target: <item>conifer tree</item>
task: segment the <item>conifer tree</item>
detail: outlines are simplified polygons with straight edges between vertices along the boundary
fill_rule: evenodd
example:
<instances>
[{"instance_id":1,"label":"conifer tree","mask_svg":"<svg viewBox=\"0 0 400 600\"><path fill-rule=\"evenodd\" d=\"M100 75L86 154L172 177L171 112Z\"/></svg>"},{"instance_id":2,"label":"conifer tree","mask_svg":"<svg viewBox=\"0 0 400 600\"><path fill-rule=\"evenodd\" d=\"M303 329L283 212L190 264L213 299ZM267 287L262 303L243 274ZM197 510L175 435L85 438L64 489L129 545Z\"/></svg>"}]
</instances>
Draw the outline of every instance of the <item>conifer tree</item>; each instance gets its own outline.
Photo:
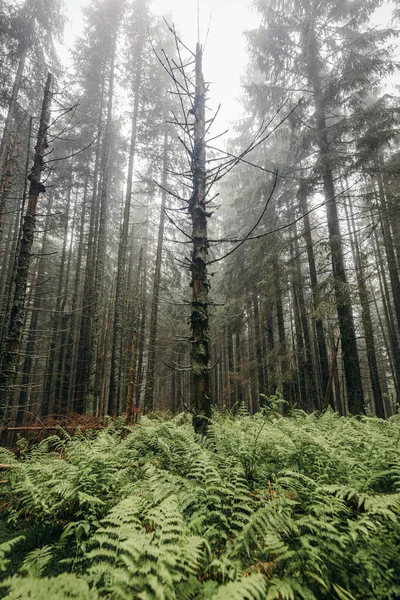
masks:
<instances>
[{"instance_id":1,"label":"conifer tree","mask_svg":"<svg viewBox=\"0 0 400 600\"><path fill-rule=\"evenodd\" d=\"M335 184L336 175L346 168L347 157L342 151L345 140L344 132L349 128L348 120L340 117L346 109L351 113L360 109L357 98L366 93L366 87L373 78L391 72L392 66L385 45L392 35L393 31L368 28L373 11L382 3L378 0L361 3L330 1L322 3L312 0L275 2L271 0L266 3L257 2L256 6L262 17L262 25L258 31L249 34L250 46L261 70L268 78L264 91L264 98L268 98L268 90L274 87L283 90L302 90L312 113L309 123L312 133L307 142L318 149L318 162L313 165L314 176L321 182L325 201L335 295L348 397L349 409L352 413L364 412L364 399L351 297L349 292L337 201L339 189Z\"/></svg>"}]
</instances>

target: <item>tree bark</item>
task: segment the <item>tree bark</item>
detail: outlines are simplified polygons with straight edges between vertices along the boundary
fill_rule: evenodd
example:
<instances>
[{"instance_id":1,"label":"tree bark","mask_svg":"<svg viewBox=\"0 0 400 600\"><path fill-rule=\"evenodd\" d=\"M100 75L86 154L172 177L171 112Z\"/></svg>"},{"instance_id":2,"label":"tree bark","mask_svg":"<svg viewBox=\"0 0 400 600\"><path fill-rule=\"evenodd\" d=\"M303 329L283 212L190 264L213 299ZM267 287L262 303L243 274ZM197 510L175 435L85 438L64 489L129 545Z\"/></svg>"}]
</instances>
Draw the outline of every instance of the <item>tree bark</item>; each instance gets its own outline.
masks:
<instances>
[{"instance_id":1,"label":"tree bark","mask_svg":"<svg viewBox=\"0 0 400 600\"><path fill-rule=\"evenodd\" d=\"M139 302L143 253L143 248L140 249L137 271L135 287L134 302L132 320L132 331L130 353L129 376L129 381L127 390L126 405L126 411L127 421L131 422L134 416L133 407L133 395L135 387L136 377L136 349L137 343Z\"/></svg>"},{"instance_id":2,"label":"tree bark","mask_svg":"<svg viewBox=\"0 0 400 600\"><path fill-rule=\"evenodd\" d=\"M208 248L206 192L207 177L206 170L206 152L205 137L206 133L205 106L206 91L202 67L202 49L198 42L196 50L196 80L194 110L195 115L194 130L194 144L192 165L193 191L189 206L189 211L192 221L192 242L193 246L191 258L192 287L191 326L191 363L193 375L193 398L195 415L194 426L196 432L206 432L208 420L211 416L210 367L210 340L208 308L209 304L208 297L210 285L207 267Z\"/></svg>"},{"instance_id":3,"label":"tree bark","mask_svg":"<svg viewBox=\"0 0 400 600\"><path fill-rule=\"evenodd\" d=\"M1 420L5 416L15 377L25 313L25 304L31 259L31 251L35 234L37 206L39 195L46 190L41 182L41 177L44 166L44 157L47 147L47 135L50 118L50 111L53 87L53 76L49 73L47 79L42 107L33 167L30 176L30 186L27 210L23 223L19 255L15 273L15 287L14 298L11 310L6 344L1 359L0 390L2 394L3 403L0 408Z\"/></svg>"}]
</instances>

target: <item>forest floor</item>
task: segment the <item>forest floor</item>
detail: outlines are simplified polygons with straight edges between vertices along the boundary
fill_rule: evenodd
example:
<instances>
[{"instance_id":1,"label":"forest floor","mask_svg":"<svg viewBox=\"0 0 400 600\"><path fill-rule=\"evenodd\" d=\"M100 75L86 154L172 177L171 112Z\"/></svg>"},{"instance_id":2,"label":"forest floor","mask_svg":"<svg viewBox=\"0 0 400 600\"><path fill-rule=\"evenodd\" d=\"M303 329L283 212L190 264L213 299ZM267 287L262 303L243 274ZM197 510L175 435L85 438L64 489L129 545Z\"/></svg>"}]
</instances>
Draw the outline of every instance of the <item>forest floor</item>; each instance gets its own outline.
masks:
<instances>
[{"instance_id":1,"label":"forest floor","mask_svg":"<svg viewBox=\"0 0 400 600\"><path fill-rule=\"evenodd\" d=\"M189 416L142 418L136 427L126 427L123 421L112 422L103 430L72 435L63 428L33 447L20 439L18 457L9 450L0 449L0 462L9 466L1 476L0 566L2 570L0 597L8 600L121 599L170 600L222 599L283 600L305 599L391 599L400 598L400 415L388 419L340 417L333 413L307 415L297 410L288 418L271 409L251 417L242 410L238 416L215 414L207 439L195 435Z\"/></svg>"}]
</instances>

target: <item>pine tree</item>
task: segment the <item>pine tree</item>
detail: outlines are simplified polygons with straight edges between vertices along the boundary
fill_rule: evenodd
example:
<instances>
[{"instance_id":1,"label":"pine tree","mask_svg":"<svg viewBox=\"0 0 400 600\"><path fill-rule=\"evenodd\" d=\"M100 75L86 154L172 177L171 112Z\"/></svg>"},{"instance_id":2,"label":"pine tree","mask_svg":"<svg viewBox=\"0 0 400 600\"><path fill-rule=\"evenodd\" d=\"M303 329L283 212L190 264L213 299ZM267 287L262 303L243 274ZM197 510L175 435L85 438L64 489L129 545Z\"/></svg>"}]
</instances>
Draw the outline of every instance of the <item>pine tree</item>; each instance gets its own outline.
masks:
<instances>
[{"instance_id":1,"label":"pine tree","mask_svg":"<svg viewBox=\"0 0 400 600\"><path fill-rule=\"evenodd\" d=\"M328 233L330 244L333 279L350 411L354 413L364 412L363 388L360 370L351 296L349 292L337 201L338 190L335 186L336 174L345 167L347 156L341 152L345 142L344 132L348 129L348 121L340 118L339 113L347 109L351 112L358 110L357 96L365 94L370 78L383 75L392 70L392 64L385 49L385 44L392 34L391 30L368 30L371 15L381 2L373 0L362 4L332 1L321 3L310 0L276 2L272 0L267 3L255 3L263 19L261 28L249 36L250 45L261 70L269 78L262 92L267 99L269 89L292 90L303 90L307 97L307 103L312 113L309 123L312 134L308 136L309 148L316 147L318 152L318 162L314 164L313 173L321 182L325 200ZM346 53L341 52L345 44Z\"/></svg>"}]
</instances>

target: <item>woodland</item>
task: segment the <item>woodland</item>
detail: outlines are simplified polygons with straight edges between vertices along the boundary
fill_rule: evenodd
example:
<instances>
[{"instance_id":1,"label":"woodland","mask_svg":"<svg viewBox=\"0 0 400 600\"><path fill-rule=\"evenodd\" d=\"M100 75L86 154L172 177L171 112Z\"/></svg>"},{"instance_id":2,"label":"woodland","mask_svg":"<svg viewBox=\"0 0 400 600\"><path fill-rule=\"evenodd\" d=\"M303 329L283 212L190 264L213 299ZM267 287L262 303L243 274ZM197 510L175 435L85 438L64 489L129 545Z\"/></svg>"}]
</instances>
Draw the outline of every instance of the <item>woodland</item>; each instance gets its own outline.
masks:
<instances>
[{"instance_id":1,"label":"woodland","mask_svg":"<svg viewBox=\"0 0 400 600\"><path fill-rule=\"evenodd\" d=\"M398 0L252 0L259 26L245 32L247 65L242 75L241 109L228 132L221 131L218 120L222 113L205 68L206 39L187 39L167 14L154 13L150 0L87 0L68 58L65 50L66 4L61 0L0 0L0 597L10 600L187 599L314 600L395 599L400 597L400 419L400 232L399 63L400 5Z\"/></svg>"}]
</instances>

